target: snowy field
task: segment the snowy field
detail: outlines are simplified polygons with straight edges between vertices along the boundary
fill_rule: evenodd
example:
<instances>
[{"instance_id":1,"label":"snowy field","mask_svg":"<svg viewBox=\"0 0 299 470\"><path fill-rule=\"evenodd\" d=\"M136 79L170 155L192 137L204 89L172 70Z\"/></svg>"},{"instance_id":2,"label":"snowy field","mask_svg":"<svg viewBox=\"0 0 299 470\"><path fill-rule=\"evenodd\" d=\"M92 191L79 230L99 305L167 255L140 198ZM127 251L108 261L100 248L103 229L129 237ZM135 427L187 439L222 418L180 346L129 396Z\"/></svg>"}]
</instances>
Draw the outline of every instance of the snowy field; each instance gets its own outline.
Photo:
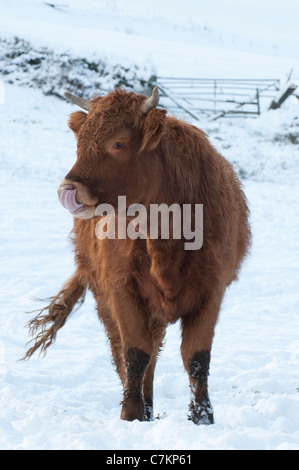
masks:
<instances>
[{"instance_id":1,"label":"snowy field","mask_svg":"<svg viewBox=\"0 0 299 470\"><path fill-rule=\"evenodd\" d=\"M32 299L55 295L74 269L72 248L67 238L72 226L72 218L57 202L56 187L74 163L76 149L74 137L67 127L67 119L74 106L53 96L45 96L40 89L17 85L18 79L11 84L3 73L0 77L4 82L5 102L0 107L0 195L2 203L0 241L1 258L0 289L0 449L110 449L169 449L173 450L202 449L241 449L284 450L299 449L299 117L299 105L295 98L289 99L281 110L264 113L260 118L195 123L207 132L216 148L232 162L243 179L245 191L250 203L253 238L252 252L244 264L239 280L227 292L216 331L210 373L210 395L215 414L215 425L198 427L186 419L189 401L188 379L181 361L179 324L168 329L165 347L158 362L155 379L155 421L148 423L124 422L119 419L121 388L112 366L103 327L97 320L93 298L89 294L84 305L72 315L45 358L34 357L28 362L17 362L25 353L28 336L24 325L33 316L25 313L41 307L43 303ZM293 68L292 77L299 85L298 23L299 5L296 0L237 1L153 0L100 1L92 0L64 0L59 8L52 8L41 1L0 0L0 39L10 40L15 36L30 42L33 47L48 47L60 54L67 52L88 58L101 55L113 63L136 64L160 75L174 76L256 78L279 78L284 81Z\"/></svg>"}]
</instances>

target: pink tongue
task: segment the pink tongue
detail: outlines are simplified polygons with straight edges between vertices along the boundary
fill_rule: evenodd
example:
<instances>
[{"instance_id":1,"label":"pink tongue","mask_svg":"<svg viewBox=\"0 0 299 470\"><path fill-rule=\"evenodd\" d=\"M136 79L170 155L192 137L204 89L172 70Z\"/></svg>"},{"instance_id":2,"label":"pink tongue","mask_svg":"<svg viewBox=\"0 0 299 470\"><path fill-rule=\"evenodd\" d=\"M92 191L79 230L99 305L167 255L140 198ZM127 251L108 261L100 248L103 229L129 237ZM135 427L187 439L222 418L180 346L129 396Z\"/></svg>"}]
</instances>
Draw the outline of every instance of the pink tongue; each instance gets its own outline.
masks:
<instances>
[{"instance_id":1,"label":"pink tongue","mask_svg":"<svg viewBox=\"0 0 299 470\"><path fill-rule=\"evenodd\" d=\"M59 200L63 207L67 209L68 211L73 212L74 212L81 208L84 204L78 204L75 198L76 193L76 189L75 188L73 189L63 189L60 195L60 196Z\"/></svg>"}]
</instances>

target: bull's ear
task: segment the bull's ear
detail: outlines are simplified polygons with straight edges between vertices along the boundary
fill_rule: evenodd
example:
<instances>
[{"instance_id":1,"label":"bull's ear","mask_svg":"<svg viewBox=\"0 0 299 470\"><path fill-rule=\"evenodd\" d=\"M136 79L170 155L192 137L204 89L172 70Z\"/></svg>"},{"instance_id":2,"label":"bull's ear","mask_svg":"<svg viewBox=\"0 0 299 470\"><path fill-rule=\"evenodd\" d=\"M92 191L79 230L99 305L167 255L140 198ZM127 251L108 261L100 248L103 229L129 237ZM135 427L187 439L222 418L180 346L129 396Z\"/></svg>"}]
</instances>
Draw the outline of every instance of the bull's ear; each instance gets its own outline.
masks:
<instances>
[{"instance_id":1,"label":"bull's ear","mask_svg":"<svg viewBox=\"0 0 299 470\"><path fill-rule=\"evenodd\" d=\"M152 150L157 147L161 139L166 131L166 115L167 111L163 109L158 109L154 108L147 113L143 122L142 129L142 144L139 152L146 150Z\"/></svg>"},{"instance_id":2,"label":"bull's ear","mask_svg":"<svg viewBox=\"0 0 299 470\"><path fill-rule=\"evenodd\" d=\"M68 124L70 128L76 135L77 136L79 132L87 117L87 113L86 113L82 111L78 111L71 114L70 115L69 121Z\"/></svg>"}]
</instances>

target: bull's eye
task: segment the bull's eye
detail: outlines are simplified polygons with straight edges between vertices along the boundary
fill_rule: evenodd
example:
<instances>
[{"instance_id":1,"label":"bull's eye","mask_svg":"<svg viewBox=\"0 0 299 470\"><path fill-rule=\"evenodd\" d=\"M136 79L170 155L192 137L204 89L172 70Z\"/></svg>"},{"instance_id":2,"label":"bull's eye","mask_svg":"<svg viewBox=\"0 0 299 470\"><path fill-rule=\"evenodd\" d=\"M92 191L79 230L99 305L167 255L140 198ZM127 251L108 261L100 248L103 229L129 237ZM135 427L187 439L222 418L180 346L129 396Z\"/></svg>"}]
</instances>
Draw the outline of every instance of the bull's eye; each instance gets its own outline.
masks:
<instances>
[{"instance_id":1,"label":"bull's eye","mask_svg":"<svg viewBox=\"0 0 299 470\"><path fill-rule=\"evenodd\" d=\"M113 146L114 149L121 149L123 146L123 144L119 142L116 142Z\"/></svg>"}]
</instances>

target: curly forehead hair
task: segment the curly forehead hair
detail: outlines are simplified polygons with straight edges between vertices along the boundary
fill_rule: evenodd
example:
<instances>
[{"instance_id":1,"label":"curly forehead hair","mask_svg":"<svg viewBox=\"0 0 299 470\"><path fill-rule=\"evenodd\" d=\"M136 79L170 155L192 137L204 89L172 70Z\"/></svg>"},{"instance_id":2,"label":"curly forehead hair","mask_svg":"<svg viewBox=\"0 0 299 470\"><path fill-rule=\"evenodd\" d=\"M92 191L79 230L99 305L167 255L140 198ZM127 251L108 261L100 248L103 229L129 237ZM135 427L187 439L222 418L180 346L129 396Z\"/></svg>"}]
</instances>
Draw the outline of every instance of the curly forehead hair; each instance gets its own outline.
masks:
<instances>
[{"instance_id":1,"label":"curly forehead hair","mask_svg":"<svg viewBox=\"0 0 299 470\"><path fill-rule=\"evenodd\" d=\"M141 116L140 107L146 96L136 94L116 87L116 89L103 98L99 97L92 100L91 109L91 113L95 112L98 116L99 120L103 122L109 119L110 123L112 119L124 121L129 124L136 125Z\"/></svg>"}]
</instances>

